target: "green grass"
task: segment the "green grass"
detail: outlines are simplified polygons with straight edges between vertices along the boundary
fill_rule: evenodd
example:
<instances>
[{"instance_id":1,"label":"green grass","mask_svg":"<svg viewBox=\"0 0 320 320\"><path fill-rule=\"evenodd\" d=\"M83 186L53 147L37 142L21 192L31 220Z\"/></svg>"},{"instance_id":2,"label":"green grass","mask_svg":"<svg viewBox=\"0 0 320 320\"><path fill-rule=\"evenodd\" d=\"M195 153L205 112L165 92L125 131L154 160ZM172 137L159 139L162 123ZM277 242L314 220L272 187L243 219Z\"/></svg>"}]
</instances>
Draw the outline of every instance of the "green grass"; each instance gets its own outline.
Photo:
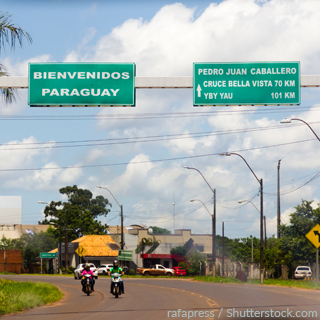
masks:
<instances>
[{"instance_id":1,"label":"green grass","mask_svg":"<svg viewBox=\"0 0 320 320\"><path fill-rule=\"evenodd\" d=\"M0 315L16 312L31 308L37 307L60 300L63 295L58 288L50 284L37 282L17 282L9 280L0 279Z\"/></svg>"},{"instance_id":2,"label":"green grass","mask_svg":"<svg viewBox=\"0 0 320 320\"><path fill-rule=\"evenodd\" d=\"M320 290L320 283L316 283L315 281L303 280L281 279L264 279L264 281L263 285L270 285L281 286L301 288L308 289ZM226 283L238 283L247 284L245 283L252 284L260 284L260 280L258 279L248 279L248 282L243 282L239 280L234 277L228 277L230 278L224 277L200 276L196 276L195 275L194 280L207 282Z\"/></svg>"}]
</instances>

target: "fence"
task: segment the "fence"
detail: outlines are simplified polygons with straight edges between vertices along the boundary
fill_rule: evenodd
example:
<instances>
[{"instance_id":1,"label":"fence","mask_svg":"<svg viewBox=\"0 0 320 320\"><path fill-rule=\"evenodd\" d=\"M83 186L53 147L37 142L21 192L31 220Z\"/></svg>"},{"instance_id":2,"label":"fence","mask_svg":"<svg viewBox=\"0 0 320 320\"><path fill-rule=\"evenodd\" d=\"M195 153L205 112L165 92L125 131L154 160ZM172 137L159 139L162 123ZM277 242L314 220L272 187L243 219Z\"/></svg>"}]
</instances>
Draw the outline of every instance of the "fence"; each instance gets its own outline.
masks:
<instances>
[{"instance_id":1,"label":"fence","mask_svg":"<svg viewBox=\"0 0 320 320\"><path fill-rule=\"evenodd\" d=\"M0 272L6 272L4 271L21 274L22 273L23 265L23 258L21 252L21 250L0 250Z\"/></svg>"}]
</instances>

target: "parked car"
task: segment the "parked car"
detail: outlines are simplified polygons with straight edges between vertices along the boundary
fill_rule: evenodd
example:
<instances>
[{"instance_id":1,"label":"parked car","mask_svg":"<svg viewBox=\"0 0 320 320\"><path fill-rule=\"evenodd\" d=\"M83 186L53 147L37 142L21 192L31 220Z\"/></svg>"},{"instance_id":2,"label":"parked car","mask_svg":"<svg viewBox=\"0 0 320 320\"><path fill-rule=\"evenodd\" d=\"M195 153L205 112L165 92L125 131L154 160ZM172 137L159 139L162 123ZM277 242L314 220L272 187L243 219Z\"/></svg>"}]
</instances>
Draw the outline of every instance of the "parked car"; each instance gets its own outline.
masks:
<instances>
[{"instance_id":1,"label":"parked car","mask_svg":"<svg viewBox=\"0 0 320 320\"><path fill-rule=\"evenodd\" d=\"M165 268L164 266L157 264L155 265L151 265L150 268L137 268L137 273L145 276L154 275L165 275L170 276L174 275L174 270L170 268Z\"/></svg>"},{"instance_id":2,"label":"parked car","mask_svg":"<svg viewBox=\"0 0 320 320\"><path fill-rule=\"evenodd\" d=\"M108 275L108 273L113 266L112 264L102 264L104 265L100 265L98 268L98 274Z\"/></svg>"},{"instance_id":3,"label":"parked car","mask_svg":"<svg viewBox=\"0 0 320 320\"><path fill-rule=\"evenodd\" d=\"M85 263L83 264L79 264L75 270L74 271L74 279L81 279L81 275L83 271L86 264ZM95 278L98 279L98 271L95 265L90 263L90 270L93 271L94 275Z\"/></svg>"},{"instance_id":4,"label":"parked car","mask_svg":"<svg viewBox=\"0 0 320 320\"><path fill-rule=\"evenodd\" d=\"M124 265L123 270L124 274L128 274L129 272L129 267L125 266Z\"/></svg>"},{"instance_id":5,"label":"parked car","mask_svg":"<svg viewBox=\"0 0 320 320\"><path fill-rule=\"evenodd\" d=\"M175 274L175 275L180 276L186 276L186 270L181 267L173 267L172 269L174 270Z\"/></svg>"},{"instance_id":6,"label":"parked car","mask_svg":"<svg viewBox=\"0 0 320 320\"><path fill-rule=\"evenodd\" d=\"M295 271L294 276L295 279L304 279L306 277L310 277L312 276L312 272L310 267L308 266L298 266Z\"/></svg>"}]
</instances>

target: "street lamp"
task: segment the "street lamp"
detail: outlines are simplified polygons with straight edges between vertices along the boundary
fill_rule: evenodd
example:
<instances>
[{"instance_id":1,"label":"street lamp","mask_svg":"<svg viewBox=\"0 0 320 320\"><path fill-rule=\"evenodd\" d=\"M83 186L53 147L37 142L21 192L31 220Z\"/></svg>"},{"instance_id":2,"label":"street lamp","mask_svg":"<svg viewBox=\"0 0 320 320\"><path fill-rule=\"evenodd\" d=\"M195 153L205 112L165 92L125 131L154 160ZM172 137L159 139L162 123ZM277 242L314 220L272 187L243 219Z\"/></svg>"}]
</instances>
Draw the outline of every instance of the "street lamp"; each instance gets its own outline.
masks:
<instances>
[{"instance_id":1,"label":"street lamp","mask_svg":"<svg viewBox=\"0 0 320 320\"><path fill-rule=\"evenodd\" d=\"M59 256L59 267L58 265L59 270L59 274L62 274L61 263L62 256L61 255L61 225L60 216L59 218L59 244L58 248ZM43 201L38 201L39 204L44 204L49 205L51 204Z\"/></svg>"},{"instance_id":2,"label":"street lamp","mask_svg":"<svg viewBox=\"0 0 320 320\"><path fill-rule=\"evenodd\" d=\"M231 152L229 153L223 153L219 155L224 156L238 155L246 164L260 185L260 282L263 283L263 271L264 267L263 254L263 179L258 180L258 178L252 169L244 158L240 154Z\"/></svg>"},{"instance_id":3,"label":"street lamp","mask_svg":"<svg viewBox=\"0 0 320 320\"><path fill-rule=\"evenodd\" d=\"M300 121L307 125L319 141L320 141L320 138L319 137L312 128L307 122L301 119L297 118L292 118L290 119L286 118L280 121L281 124L286 124L290 123L294 120L295 121Z\"/></svg>"},{"instance_id":4,"label":"street lamp","mask_svg":"<svg viewBox=\"0 0 320 320\"><path fill-rule=\"evenodd\" d=\"M212 225L212 250L213 276L215 276L216 255L216 189L212 189L212 188L206 179L200 171L200 170L197 169L192 167L186 166L183 167L185 168L195 170L200 174L205 181L208 186L213 193L213 206ZM209 211L208 211L210 215L211 215Z\"/></svg>"},{"instance_id":5,"label":"street lamp","mask_svg":"<svg viewBox=\"0 0 320 320\"><path fill-rule=\"evenodd\" d=\"M95 186L98 188L107 190L111 195L120 208L121 212L120 210L121 222L121 238L120 245L122 251L124 248L124 246L125 242L124 244L123 233L123 206L118 203L118 202L112 193L108 188L100 186L99 184L98 186Z\"/></svg>"}]
</instances>

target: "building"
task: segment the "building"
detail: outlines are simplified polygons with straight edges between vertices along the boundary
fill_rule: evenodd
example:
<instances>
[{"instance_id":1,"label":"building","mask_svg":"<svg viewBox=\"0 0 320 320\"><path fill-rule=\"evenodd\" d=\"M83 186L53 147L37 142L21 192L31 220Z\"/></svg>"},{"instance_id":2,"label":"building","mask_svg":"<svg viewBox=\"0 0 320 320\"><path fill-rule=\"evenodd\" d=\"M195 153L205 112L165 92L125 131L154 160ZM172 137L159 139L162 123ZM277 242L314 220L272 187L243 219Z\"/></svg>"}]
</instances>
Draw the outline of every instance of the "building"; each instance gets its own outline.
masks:
<instances>
[{"instance_id":1,"label":"building","mask_svg":"<svg viewBox=\"0 0 320 320\"><path fill-rule=\"evenodd\" d=\"M0 238L4 237L8 239L15 239L19 238L24 234L32 234L43 231L44 232L51 226L49 225L32 225L12 224L0 224Z\"/></svg>"},{"instance_id":2,"label":"building","mask_svg":"<svg viewBox=\"0 0 320 320\"><path fill-rule=\"evenodd\" d=\"M93 263L97 267L104 264L112 263L118 256L119 245L114 241L110 235L87 235L73 241L70 243L68 243L67 253L68 257L68 266L75 267L80 263ZM58 255L57 259L48 259L47 263L47 267L49 270L52 260L57 260L53 264L54 271L57 272L57 270L59 255ZM62 246L61 255L62 266L65 266L65 257L64 246ZM56 248L48 253L58 253L58 248Z\"/></svg>"}]
</instances>

